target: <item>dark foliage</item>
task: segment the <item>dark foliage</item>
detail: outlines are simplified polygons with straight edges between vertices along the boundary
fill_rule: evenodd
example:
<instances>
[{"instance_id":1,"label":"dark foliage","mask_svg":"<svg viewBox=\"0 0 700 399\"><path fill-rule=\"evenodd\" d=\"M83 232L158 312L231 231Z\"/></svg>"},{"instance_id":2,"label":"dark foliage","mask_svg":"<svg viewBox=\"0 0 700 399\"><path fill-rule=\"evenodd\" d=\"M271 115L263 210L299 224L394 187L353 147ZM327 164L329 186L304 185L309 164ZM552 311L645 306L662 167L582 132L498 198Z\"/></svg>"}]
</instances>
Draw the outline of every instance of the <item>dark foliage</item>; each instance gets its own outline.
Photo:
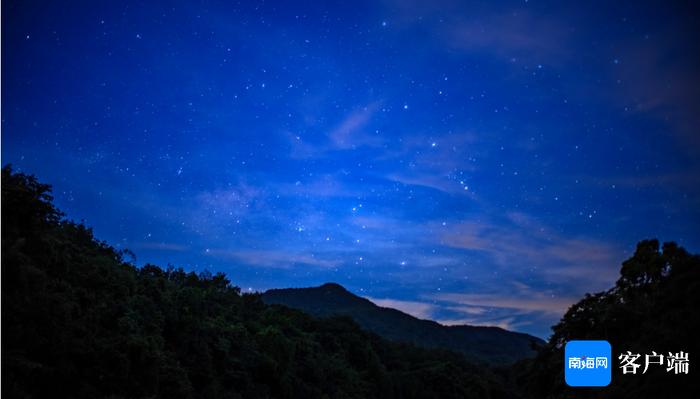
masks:
<instances>
[{"instance_id":1,"label":"dark foliage","mask_svg":"<svg viewBox=\"0 0 700 399\"><path fill-rule=\"evenodd\" d=\"M90 229L67 220L51 203L50 187L6 167L2 170L2 392L5 397L139 398L144 397L190 398L487 398L514 397L514 386L527 398L601 397L618 398L697 397L700 383L694 376L694 355L699 352L696 337L700 327L700 258L669 242L660 247L656 239L640 242L633 257L623 263L620 279L611 290L587 296L571 308L553 329L554 333L535 358L518 362L511 369L476 367L457 353L391 342L363 330L349 317L315 318L283 306L264 304L259 295L243 295L221 274L198 274L150 265L138 268L123 259L125 254L95 239ZM659 367L643 375L624 375L615 367L612 385L604 389L572 389L563 380L563 345L571 339L607 339L613 345L613 357L629 350L636 353L687 351L691 358L690 375L674 375Z\"/></svg>"},{"instance_id":2,"label":"dark foliage","mask_svg":"<svg viewBox=\"0 0 700 399\"><path fill-rule=\"evenodd\" d=\"M610 290L586 296L570 308L559 323L553 327L553 335L534 360L521 362L514 369L520 384L531 398L603 397L612 398L697 398L700 391L700 381L696 376L694 360L699 353L698 336L700 329L700 256L692 255L674 243L665 243L661 249L657 240L647 240L639 243L633 257L624 262L616 285ZM617 356L628 351L642 355L640 359L643 365L644 354L685 351L690 354L690 373L676 375L661 367L651 368L647 373L623 374L618 367L613 368L612 384L606 388L574 389L565 386L563 374L564 366L563 345L573 339L606 339L612 344L614 364L619 364Z\"/></svg>"},{"instance_id":3,"label":"dark foliage","mask_svg":"<svg viewBox=\"0 0 700 399\"><path fill-rule=\"evenodd\" d=\"M421 320L394 309L379 307L368 300L357 296L336 283L327 283L320 287L269 290L263 294L262 299L267 303L281 304L302 310L316 316L346 315L352 318L362 327L390 340L411 343L424 347L443 348L463 353L470 361L487 363L493 365L506 364L535 355L534 347L545 343L538 338L525 334L512 332L496 327L458 326L444 326L429 320Z\"/></svg>"},{"instance_id":4,"label":"dark foliage","mask_svg":"<svg viewBox=\"0 0 700 399\"><path fill-rule=\"evenodd\" d=\"M360 329L350 318L317 319L287 307L265 305L257 295L243 295L221 274L195 274L172 268L165 270L151 264L140 268L124 261L123 254L94 238L90 228L63 219L51 203L49 187L6 167L2 171L2 395L8 398L55 397L92 398L135 398L146 397L183 398L467 398L510 397L499 376L469 364L459 355L444 351L420 349L409 345L392 343Z\"/></svg>"}]
</instances>

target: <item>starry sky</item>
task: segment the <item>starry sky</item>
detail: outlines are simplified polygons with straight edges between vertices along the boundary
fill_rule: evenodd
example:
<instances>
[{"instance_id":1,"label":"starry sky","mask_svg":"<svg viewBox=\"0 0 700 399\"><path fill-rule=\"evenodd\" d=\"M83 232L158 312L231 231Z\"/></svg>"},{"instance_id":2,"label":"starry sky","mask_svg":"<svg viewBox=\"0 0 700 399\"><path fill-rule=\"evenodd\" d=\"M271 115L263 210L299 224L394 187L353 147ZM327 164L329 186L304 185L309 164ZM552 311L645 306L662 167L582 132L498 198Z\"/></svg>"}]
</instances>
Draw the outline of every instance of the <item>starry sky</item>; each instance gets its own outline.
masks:
<instances>
[{"instance_id":1,"label":"starry sky","mask_svg":"<svg viewBox=\"0 0 700 399\"><path fill-rule=\"evenodd\" d=\"M69 217L93 227L96 236L120 249L133 250L136 264L172 265L198 271L224 272L245 291L318 285L331 280L374 302L447 324L494 325L547 337L550 328L581 295L613 286L622 261L631 255L638 240L655 237L678 242L694 253L700 250L700 57L696 10L670 2L448 1L388 0L339 2L212 1L170 2L61 2L3 1L2 6L2 162L54 185L55 202Z\"/></svg>"}]
</instances>

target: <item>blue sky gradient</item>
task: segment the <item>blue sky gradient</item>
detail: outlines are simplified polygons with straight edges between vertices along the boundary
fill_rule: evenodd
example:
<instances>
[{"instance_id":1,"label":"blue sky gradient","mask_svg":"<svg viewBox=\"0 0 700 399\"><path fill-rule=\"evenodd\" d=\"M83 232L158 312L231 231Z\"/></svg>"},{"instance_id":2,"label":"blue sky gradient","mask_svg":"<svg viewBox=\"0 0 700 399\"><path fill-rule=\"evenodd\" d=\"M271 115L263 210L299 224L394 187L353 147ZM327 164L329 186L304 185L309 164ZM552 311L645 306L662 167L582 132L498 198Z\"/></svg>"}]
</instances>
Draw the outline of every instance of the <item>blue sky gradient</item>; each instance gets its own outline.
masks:
<instances>
[{"instance_id":1,"label":"blue sky gradient","mask_svg":"<svg viewBox=\"0 0 700 399\"><path fill-rule=\"evenodd\" d=\"M695 11L665 2L423 2L411 1L349 2L119 2L4 2L2 16L2 161L53 185L57 204L71 218L92 226L98 238L136 253L137 263L173 264L191 270L223 271L244 290L308 286L334 281L378 303L449 324L497 325L547 338L550 326L583 294L612 287L622 264L642 238L672 239L695 253L700 247L700 101L697 74L700 69Z\"/></svg>"}]
</instances>

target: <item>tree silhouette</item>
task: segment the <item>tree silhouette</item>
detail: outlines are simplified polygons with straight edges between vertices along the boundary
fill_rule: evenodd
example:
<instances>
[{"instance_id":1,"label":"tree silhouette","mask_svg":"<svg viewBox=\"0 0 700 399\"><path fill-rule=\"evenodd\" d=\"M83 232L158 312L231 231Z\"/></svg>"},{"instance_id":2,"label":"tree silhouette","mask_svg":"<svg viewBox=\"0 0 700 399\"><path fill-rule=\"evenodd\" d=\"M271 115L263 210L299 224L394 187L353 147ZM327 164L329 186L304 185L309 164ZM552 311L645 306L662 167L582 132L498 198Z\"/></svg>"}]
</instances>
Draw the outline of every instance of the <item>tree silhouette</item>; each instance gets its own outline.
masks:
<instances>
[{"instance_id":1,"label":"tree silhouette","mask_svg":"<svg viewBox=\"0 0 700 399\"><path fill-rule=\"evenodd\" d=\"M692 255L673 242L665 243L661 249L657 239L640 241L632 258L623 262L619 278L614 287L604 292L586 295L582 300L570 307L559 323L553 327L553 335L534 361L520 362L515 369L521 384L530 397L600 397L604 393L605 397L696 397L700 387L698 380L691 375L673 375L660 367L642 375L623 375L614 367L612 384L603 391L594 389L586 390L567 388L563 378L563 348L566 342L577 339L606 339L612 344L614 361L618 355L628 350L642 354L655 352L662 353L683 351L698 354L697 333L700 329L700 316L696 310L700 302L700 256Z\"/></svg>"},{"instance_id":2,"label":"tree silhouette","mask_svg":"<svg viewBox=\"0 0 700 399\"><path fill-rule=\"evenodd\" d=\"M50 186L38 183L34 177L14 172L8 165L2 171L2 397L141 398L465 398L512 397L502 378L467 362L460 355L392 343L360 329L352 320L345 318L317 319L287 307L265 305L258 295L244 295L222 274L197 274L177 268L163 269L152 264L138 268L124 260L124 254L95 239L90 229L64 219L51 203Z\"/></svg>"},{"instance_id":3,"label":"tree silhouette","mask_svg":"<svg viewBox=\"0 0 700 399\"><path fill-rule=\"evenodd\" d=\"M155 265L135 266L124 259L131 256L95 239L89 227L66 220L51 202L50 187L7 166L2 169L2 392L5 397L140 398L504 398L525 396L534 398L585 397L695 397L699 387L691 357L698 353L697 333L700 329L700 258L671 242L660 248L658 240L640 241L634 255L623 263L619 280L611 290L587 295L567 311L535 358L517 363L510 369L475 366L455 352L423 349L386 340L362 330L347 317L315 318L280 305L265 305L258 295L244 295L222 274L197 274L178 268L163 269ZM690 375L675 375L660 367L642 375L622 375L616 370L609 388L572 390L563 383L563 346L571 339L608 339L616 353L687 352L691 355Z\"/></svg>"}]
</instances>

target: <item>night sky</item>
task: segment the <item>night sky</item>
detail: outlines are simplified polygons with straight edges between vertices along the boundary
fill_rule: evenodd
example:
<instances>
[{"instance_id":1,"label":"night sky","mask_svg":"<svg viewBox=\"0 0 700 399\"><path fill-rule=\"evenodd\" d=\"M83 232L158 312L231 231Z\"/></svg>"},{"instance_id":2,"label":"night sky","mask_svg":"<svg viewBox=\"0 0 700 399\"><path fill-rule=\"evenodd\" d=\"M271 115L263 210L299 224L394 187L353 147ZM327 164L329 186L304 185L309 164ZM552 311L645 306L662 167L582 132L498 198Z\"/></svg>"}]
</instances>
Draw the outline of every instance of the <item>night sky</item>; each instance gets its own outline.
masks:
<instances>
[{"instance_id":1,"label":"night sky","mask_svg":"<svg viewBox=\"0 0 700 399\"><path fill-rule=\"evenodd\" d=\"M447 324L496 325L545 337L569 305L587 293L612 287L622 264L642 238L676 241L692 252L700 251L700 53L696 11L663 2L441 2L402 1L288 2L114 2L2 2L2 162L53 185L56 203L69 217L93 227L96 237L136 253L136 263L181 266L188 270L222 272L245 291L318 285L332 280L375 302Z\"/></svg>"}]
</instances>

